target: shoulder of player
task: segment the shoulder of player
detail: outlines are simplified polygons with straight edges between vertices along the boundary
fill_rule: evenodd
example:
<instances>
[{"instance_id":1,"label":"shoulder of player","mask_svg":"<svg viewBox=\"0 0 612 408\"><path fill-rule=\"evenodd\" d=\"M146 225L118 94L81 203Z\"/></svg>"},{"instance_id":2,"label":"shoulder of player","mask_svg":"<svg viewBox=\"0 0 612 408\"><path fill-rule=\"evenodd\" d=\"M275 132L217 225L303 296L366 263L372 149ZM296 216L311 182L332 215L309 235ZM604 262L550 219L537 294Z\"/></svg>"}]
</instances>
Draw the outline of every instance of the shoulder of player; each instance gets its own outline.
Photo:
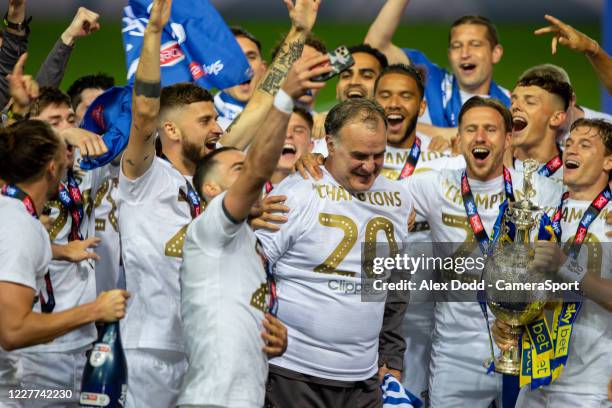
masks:
<instances>
[{"instance_id":1,"label":"shoulder of player","mask_svg":"<svg viewBox=\"0 0 612 408\"><path fill-rule=\"evenodd\" d=\"M314 196L315 192L314 186L327 182L326 177L320 180L316 180L312 178L305 179L297 172L288 176L279 183L269 195L286 195L290 199L299 197L299 200L304 199L310 195Z\"/></svg>"}]
</instances>

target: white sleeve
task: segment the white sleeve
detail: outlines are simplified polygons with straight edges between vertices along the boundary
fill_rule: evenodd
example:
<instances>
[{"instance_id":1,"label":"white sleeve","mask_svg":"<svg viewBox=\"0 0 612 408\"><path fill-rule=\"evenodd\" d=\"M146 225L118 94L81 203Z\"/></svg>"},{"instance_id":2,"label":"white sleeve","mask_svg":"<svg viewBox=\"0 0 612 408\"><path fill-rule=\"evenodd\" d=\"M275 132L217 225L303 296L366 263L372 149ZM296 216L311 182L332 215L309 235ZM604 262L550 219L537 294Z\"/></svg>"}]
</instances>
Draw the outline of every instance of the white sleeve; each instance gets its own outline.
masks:
<instances>
[{"instance_id":1,"label":"white sleeve","mask_svg":"<svg viewBox=\"0 0 612 408\"><path fill-rule=\"evenodd\" d=\"M226 191L210 201L203 213L192 222L188 229L188 233L200 246L203 251L216 254L220 252L237 234L239 230L247 220L237 222L233 220L225 208L223 203L226 193Z\"/></svg>"},{"instance_id":2,"label":"white sleeve","mask_svg":"<svg viewBox=\"0 0 612 408\"><path fill-rule=\"evenodd\" d=\"M130 203L139 203L149 199L157 197L161 192L170 187L169 179L166 172L164 171L163 166L159 161L160 159L154 158L151 165L143 175L133 180L129 179L123 172L123 158L120 166L119 181L119 193L122 199Z\"/></svg>"},{"instance_id":3,"label":"white sleeve","mask_svg":"<svg viewBox=\"0 0 612 408\"><path fill-rule=\"evenodd\" d=\"M401 181L418 215L430 221L431 213L439 209L439 191L441 187L439 183L440 172L433 170L428 172L418 173Z\"/></svg>"},{"instance_id":4,"label":"white sleeve","mask_svg":"<svg viewBox=\"0 0 612 408\"><path fill-rule=\"evenodd\" d=\"M275 232L261 229L254 232L261 243L265 253L271 263L274 264L285 254L302 235L307 224L314 216L314 207L313 200L309 199L308 192L303 192L302 189L291 189L296 183L285 183L284 181L273 191L274 195L286 195L287 199L284 204L289 208L288 218L287 222L281 225L279 231Z\"/></svg>"},{"instance_id":5,"label":"white sleeve","mask_svg":"<svg viewBox=\"0 0 612 408\"><path fill-rule=\"evenodd\" d=\"M30 223L24 224L20 219L0 225L0 258L2 261L0 264L0 281L11 282L27 286L38 292L36 282L37 272L47 269L50 259L45 259L45 254L50 253L50 243L48 235L42 234ZM45 245L49 247L45 249Z\"/></svg>"}]
</instances>

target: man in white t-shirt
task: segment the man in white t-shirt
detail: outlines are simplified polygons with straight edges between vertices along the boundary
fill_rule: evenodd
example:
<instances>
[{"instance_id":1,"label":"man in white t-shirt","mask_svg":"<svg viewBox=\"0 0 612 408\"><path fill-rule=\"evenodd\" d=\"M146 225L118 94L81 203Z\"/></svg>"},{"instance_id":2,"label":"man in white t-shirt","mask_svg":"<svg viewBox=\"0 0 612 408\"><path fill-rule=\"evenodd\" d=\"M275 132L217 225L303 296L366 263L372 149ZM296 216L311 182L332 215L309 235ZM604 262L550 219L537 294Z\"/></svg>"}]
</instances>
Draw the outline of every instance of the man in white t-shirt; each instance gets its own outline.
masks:
<instances>
[{"instance_id":1,"label":"man in white t-shirt","mask_svg":"<svg viewBox=\"0 0 612 408\"><path fill-rule=\"evenodd\" d=\"M182 248L188 224L201 212L202 206L191 181L197 162L214 148L221 135L221 130L215 121L217 116L210 93L194 84L176 84L161 90L159 53L161 34L170 14L170 6L167 1L155 0L144 38L143 49L138 68L134 87L132 125L129 142L122 159L119 181L119 198L118 205L122 252L127 288L134 291L122 329L124 345L130 371L130 382L126 406L153 406L163 408L175 406L187 366L180 310L179 271L182 259ZM291 45L285 44L272 70L275 75L267 74L256 91L257 95L264 94L265 98L251 98L255 102L270 98L280 85L290 65L300 54L294 51L302 46L305 35L314 23L317 8L300 0L293 10L294 29L287 38ZM237 125L230 133L231 140L223 144L231 145L241 139ZM156 129L162 144L161 158L155 155L155 134ZM259 106L254 108L257 117L267 111ZM248 116L249 104L242 117ZM243 127L242 132L253 131Z\"/></svg>"},{"instance_id":2,"label":"man in white t-shirt","mask_svg":"<svg viewBox=\"0 0 612 408\"><path fill-rule=\"evenodd\" d=\"M491 234L499 213L499 207L508 195L504 187L510 181L517 200L522 196L522 174L512 171L505 172L502 160L505 149L509 147L512 125L511 113L500 103L492 99L474 97L463 105L459 118L459 144L467 164L467 170L453 170L433 171L417 174L403 181L415 205L416 211L428 221L433 242L447 243L442 250L450 252L445 256L482 256L471 225L475 228L482 227L487 234ZM462 298L451 297L448 301L436 302L429 385L431 407L474 406L488 407L501 394L501 376L487 375L482 363L490 354L486 323L476 299L472 302L458 301ZM561 196L561 185L537 175L534 180L537 196L533 200L546 209L555 208ZM466 186L472 191L479 218L471 224L468 220L462 192L466 191ZM443 278L470 281L480 278L480 271L475 270L460 274L450 271L445 272Z\"/></svg>"},{"instance_id":3,"label":"man in white t-shirt","mask_svg":"<svg viewBox=\"0 0 612 408\"><path fill-rule=\"evenodd\" d=\"M573 91L570 84L560 80L555 76L538 72L521 77L513 89L511 110L513 120L512 149L508 150L506 166L522 171L522 162L528 158L534 159L539 162L540 167L537 173L558 180L562 179L563 170L560 147L557 142L563 133L568 111L573 95ZM508 158L512 153L512 159Z\"/></svg>"},{"instance_id":4,"label":"man in white t-shirt","mask_svg":"<svg viewBox=\"0 0 612 408\"><path fill-rule=\"evenodd\" d=\"M608 400L608 382L612 374L612 248L606 233L611 231L612 227L606 223L606 217L612 210L612 195L608 184L612 170L612 124L599 120L580 119L572 126L570 136L566 142L563 158L565 168L563 179L568 188L568 196L563 202L560 222L562 247L548 243L541 244L550 248L549 256L535 262L541 262L543 267L562 264L556 276L560 281L569 282L580 281L580 289L586 297L583 302L571 331L568 359L560 376L549 385L533 390L527 386L522 389L516 407L578 406L583 407L611 407L612 402ZM505 333L507 326L496 321L493 331L496 341L502 349L515 344ZM581 238L584 243L579 244L575 260L570 256L575 247L571 245ZM585 218L588 212L592 217Z\"/></svg>"},{"instance_id":5,"label":"man in white t-shirt","mask_svg":"<svg viewBox=\"0 0 612 408\"><path fill-rule=\"evenodd\" d=\"M247 154L231 148L221 148L211 153L198 163L194 180L200 194L207 202L207 209L188 227L181 276L181 311L185 328L185 338L190 363L178 404L185 407L263 407L265 398L265 382L268 374L267 357L280 356L287 346L286 329L274 316L276 299L275 285L260 245L246 220L259 197L263 186L273 173L286 144L285 130L294 114L294 102L309 89L322 87L323 83L310 82L311 77L330 71L330 67L311 69L327 59L321 57L296 63L275 99L274 106L266 115L266 120L258 130Z\"/></svg>"},{"instance_id":6,"label":"man in white t-shirt","mask_svg":"<svg viewBox=\"0 0 612 408\"><path fill-rule=\"evenodd\" d=\"M268 403L278 406L290 406L308 401L321 401L314 406L360 407L381 405L378 373L392 372L399 380L401 376L404 346L399 330L406 303L362 302L361 282L369 276L362 269L362 242L378 242L387 254L393 254L406 239L408 220L412 207L399 186L379 176L383 164L386 141L385 111L375 102L361 97L342 102L331 110L325 120L329 153L320 181L305 180L298 174L288 177L274 191L287 196L286 204L290 209L288 220L277 232L258 230L257 234L272 265L277 284L278 316L288 328L289 346L284 355L271 360L267 394Z\"/></svg>"},{"instance_id":7,"label":"man in white t-shirt","mask_svg":"<svg viewBox=\"0 0 612 408\"><path fill-rule=\"evenodd\" d=\"M73 351L76 343L84 341L83 329L92 326L95 320L114 321L124 316L126 292L121 290L107 292L89 302L81 301L70 285L58 283L53 313L48 309L41 311L42 297L50 303L50 289L46 280L52 255L48 233L37 219L47 200L57 198L60 182L71 163L66 153L66 146L47 125L39 121L26 121L13 126L1 137L16 140L3 142L12 146L10 155L3 164L11 170L0 175L7 183L0 197L2 220L0 224L0 251L3 261L0 271L0 343L4 350L24 349L17 352L8 353L0 349L0 406L20 406L21 402L34 407L56 404L75 406L80 383L74 377L81 374L85 356ZM62 390L54 402L26 394L22 400L9 401L9 388L15 393L19 390ZM30 175L24 175L23 162L27 162ZM50 150L56 145L56 153Z\"/></svg>"}]
</instances>

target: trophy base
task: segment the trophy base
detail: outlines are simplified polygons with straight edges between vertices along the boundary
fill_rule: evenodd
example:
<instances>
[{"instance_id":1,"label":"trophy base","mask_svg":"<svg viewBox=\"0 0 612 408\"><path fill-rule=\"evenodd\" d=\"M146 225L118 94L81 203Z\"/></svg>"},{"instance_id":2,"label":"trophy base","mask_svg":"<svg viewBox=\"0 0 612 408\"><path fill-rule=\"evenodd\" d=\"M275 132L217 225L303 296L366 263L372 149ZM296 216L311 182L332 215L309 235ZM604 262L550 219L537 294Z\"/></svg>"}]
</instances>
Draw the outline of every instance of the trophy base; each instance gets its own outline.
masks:
<instances>
[{"instance_id":1,"label":"trophy base","mask_svg":"<svg viewBox=\"0 0 612 408\"><path fill-rule=\"evenodd\" d=\"M500 355L492 360L490 359L484 362L484 365L487 369L490 365L492 361L494 365L494 371L501 374L516 376L520 375L520 359L519 352L517 347L512 347L508 350L502 351Z\"/></svg>"}]
</instances>

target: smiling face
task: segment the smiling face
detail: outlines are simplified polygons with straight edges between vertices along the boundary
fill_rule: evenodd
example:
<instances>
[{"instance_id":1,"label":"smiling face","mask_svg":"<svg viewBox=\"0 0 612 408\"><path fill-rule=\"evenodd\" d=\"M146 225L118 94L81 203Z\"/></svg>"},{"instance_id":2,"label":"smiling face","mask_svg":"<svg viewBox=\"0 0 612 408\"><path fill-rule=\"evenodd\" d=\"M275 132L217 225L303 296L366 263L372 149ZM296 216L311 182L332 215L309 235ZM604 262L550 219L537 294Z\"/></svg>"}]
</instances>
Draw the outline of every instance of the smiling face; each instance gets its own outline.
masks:
<instances>
[{"instance_id":1,"label":"smiling face","mask_svg":"<svg viewBox=\"0 0 612 408\"><path fill-rule=\"evenodd\" d=\"M503 48L498 44L494 46L489 42L487 35L487 27L480 24L462 24L452 28L448 54L449 62L461 89L470 93L475 94L483 95L488 93L493 70L493 65L499 62L503 54Z\"/></svg>"},{"instance_id":2,"label":"smiling face","mask_svg":"<svg viewBox=\"0 0 612 408\"><path fill-rule=\"evenodd\" d=\"M423 112L425 108L425 104L422 99L422 95L415 79L405 74L392 72L384 75L379 80L376 92L375 99L384 108L388 124L387 138L388 144L394 147L398 147L405 148L410 147L401 145L415 132L418 118Z\"/></svg>"},{"instance_id":3,"label":"smiling face","mask_svg":"<svg viewBox=\"0 0 612 408\"><path fill-rule=\"evenodd\" d=\"M502 115L494 108L483 106L479 106L466 111L461 120L459 128L459 139L460 149L467 163L467 171L470 178L482 181L487 181L502 175L504 150L509 146L511 134L506 131Z\"/></svg>"},{"instance_id":4,"label":"smiling face","mask_svg":"<svg viewBox=\"0 0 612 408\"><path fill-rule=\"evenodd\" d=\"M609 173L612 169L612 154L607 150L597 129L589 126L578 126L571 133L565 143L565 148L563 154L564 169L563 174L563 182L572 191L578 191L587 189L592 186L605 184L609 178Z\"/></svg>"},{"instance_id":5,"label":"smiling face","mask_svg":"<svg viewBox=\"0 0 612 408\"><path fill-rule=\"evenodd\" d=\"M537 86L517 86L512 93L511 100L511 110L513 121L513 127L512 146L516 148L527 150L540 144L545 137L556 138L556 129L563 125L565 118L563 102L559 97Z\"/></svg>"},{"instance_id":6,"label":"smiling face","mask_svg":"<svg viewBox=\"0 0 612 408\"><path fill-rule=\"evenodd\" d=\"M193 163L197 163L201 158L216 148L216 144L222 135L222 131L216 121L217 115L212 102L206 101L192 103L176 109L175 111L168 115L168 119L164 124L164 128L167 133L171 132L180 140L181 146L182 156Z\"/></svg>"},{"instance_id":7,"label":"smiling face","mask_svg":"<svg viewBox=\"0 0 612 408\"><path fill-rule=\"evenodd\" d=\"M356 52L352 54L355 64L344 71L340 73L336 89L336 97L338 101L343 101L349 98L360 97L371 97L373 96L376 79L382 70L380 63L373 55L363 52Z\"/></svg>"},{"instance_id":8,"label":"smiling face","mask_svg":"<svg viewBox=\"0 0 612 408\"><path fill-rule=\"evenodd\" d=\"M287 128L287 134L280 159L278 164L277 169L287 173L292 171L297 160L300 157L306 152L310 152L312 148L311 133L311 129L309 123L300 115L296 113L292 113Z\"/></svg>"},{"instance_id":9,"label":"smiling face","mask_svg":"<svg viewBox=\"0 0 612 408\"><path fill-rule=\"evenodd\" d=\"M338 182L349 191L365 191L369 190L380 173L383 165L386 145L386 129L382 119L363 122L356 119L349 122L341 128L336 136L327 136L329 156L326 165Z\"/></svg>"},{"instance_id":10,"label":"smiling face","mask_svg":"<svg viewBox=\"0 0 612 408\"><path fill-rule=\"evenodd\" d=\"M242 103L247 103L252 96L259 82L265 73L266 69L266 64L261 55L256 43L249 39L243 36L237 36L236 39L247 59L253 71L253 76L250 81L244 83L225 90L230 96Z\"/></svg>"}]
</instances>

